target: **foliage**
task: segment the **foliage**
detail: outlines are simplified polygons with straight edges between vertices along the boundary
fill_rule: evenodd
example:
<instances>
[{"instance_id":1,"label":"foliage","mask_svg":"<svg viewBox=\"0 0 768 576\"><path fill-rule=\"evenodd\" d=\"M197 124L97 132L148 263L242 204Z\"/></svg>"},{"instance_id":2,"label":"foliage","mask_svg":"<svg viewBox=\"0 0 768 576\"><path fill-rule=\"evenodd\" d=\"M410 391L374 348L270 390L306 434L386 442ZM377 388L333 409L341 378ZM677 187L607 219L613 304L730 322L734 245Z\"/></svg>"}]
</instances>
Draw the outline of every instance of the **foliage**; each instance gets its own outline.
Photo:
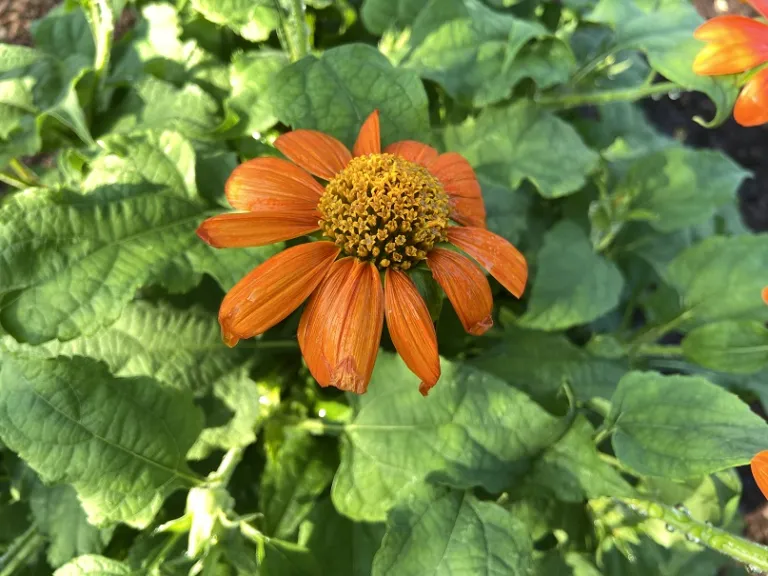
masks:
<instances>
[{"instance_id":1,"label":"foliage","mask_svg":"<svg viewBox=\"0 0 768 576\"><path fill-rule=\"evenodd\" d=\"M737 90L734 79L695 76L690 66L700 45L691 35L701 20L686 0L523 0L135 0L68 0L34 25L34 48L0 44L0 218L0 552L0 575L224 574L373 576L511 574L713 576L735 559L766 568L768 553L737 539L740 484L734 470L768 445L768 426L746 403L768 397L768 311L759 294L768 283L768 237L748 233L738 217L736 189L750 175L718 151L691 149L657 132L646 120L638 99L683 90L701 90L714 102L713 126L729 116ZM284 245L217 252L193 234L202 220L225 209L224 182L239 161L279 153L272 145L277 135L298 128L322 130L351 145L365 116L378 108L384 144L411 138L467 157L482 184L490 229L518 245L529 262L531 280L521 303L495 285L494 328L481 339L464 334L454 312L417 275L437 322L443 376L428 397L385 339L367 395L357 397L318 387L299 358L295 314L261 337L225 347L215 313L226 289ZM126 10L136 22L116 37L116 23ZM24 159L39 153L53 160L30 169Z\"/></svg>"}]
</instances>

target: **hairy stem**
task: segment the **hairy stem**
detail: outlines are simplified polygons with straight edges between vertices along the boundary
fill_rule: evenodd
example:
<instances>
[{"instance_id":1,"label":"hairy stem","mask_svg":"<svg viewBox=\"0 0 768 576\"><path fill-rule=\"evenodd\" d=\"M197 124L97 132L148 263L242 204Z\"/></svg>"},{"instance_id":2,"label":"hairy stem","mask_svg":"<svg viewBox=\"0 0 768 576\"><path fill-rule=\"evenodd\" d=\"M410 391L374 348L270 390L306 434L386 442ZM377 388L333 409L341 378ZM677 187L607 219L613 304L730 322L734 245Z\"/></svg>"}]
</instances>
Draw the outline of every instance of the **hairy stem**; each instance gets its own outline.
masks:
<instances>
[{"instance_id":1,"label":"hairy stem","mask_svg":"<svg viewBox=\"0 0 768 576\"><path fill-rule=\"evenodd\" d=\"M304 0L290 0L291 44L291 56L293 61L297 61L309 55L311 49L309 41L309 31L306 20L306 9Z\"/></svg>"},{"instance_id":2,"label":"hairy stem","mask_svg":"<svg viewBox=\"0 0 768 576\"><path fill-rule=\"evenodd\" d=\"M18 176L20 180L32 185L36 184L38 182L38 178L36 174L19 160L15 158L10 160L9 164L11 168Z\"/></svg>"},{"instance_id":3,"label":"hairy stem","mask_svg":"<svg viewBox=\"0 0 768 576\"><path fill-rule=\"evenodd\" d=\"M625 101L635 101L646 97L668 93L680 89L677 84L670 82L663 82L655 84L622 89L581 93L546 96L541 96L535 99L541 105L557 109L567 109L580 106L604 104L612 102Z\"/></svg>"},{"instance_id":4,"label":"hairy stem","mask_svg":"<svg viewBox=\"0 0 768 576\"><path fill-rule=\"evenodd\" d=\"M30 528L15 540L7 551L0 559L0 576L10 576L16 572L39 548L43 544L44 540L43 536L38 532L35 526L31 526Z\"/></svg>"},{"instance_id":5,"label":"hairy stem","mask_svg":"<svg viewBox=\"0 0 768 576\"><path fill-rule=\"evenodd\" d=\"M615 499L644 517L658 519L666 523L666 525L684 534L689 541L697 543L719 552L747 565L751 570L768 572L768 548L745 539L705 523L694 520L687 511L645 500L626 498Z\"/></svg>"}]
</instances>

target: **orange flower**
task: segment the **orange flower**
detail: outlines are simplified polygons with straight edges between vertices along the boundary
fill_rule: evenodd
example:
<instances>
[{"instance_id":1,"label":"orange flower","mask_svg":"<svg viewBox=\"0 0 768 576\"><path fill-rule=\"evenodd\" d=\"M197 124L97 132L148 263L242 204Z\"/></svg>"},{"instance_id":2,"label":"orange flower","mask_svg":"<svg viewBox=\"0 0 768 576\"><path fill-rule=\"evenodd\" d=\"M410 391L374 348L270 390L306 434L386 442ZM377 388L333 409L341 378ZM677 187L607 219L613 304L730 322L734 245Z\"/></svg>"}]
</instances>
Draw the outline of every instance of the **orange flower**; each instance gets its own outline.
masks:
<instances>
[{"instance_id":1,"label":"orange flower","mask_svg":"<svg viewBox=\"0 0 768 576\"><path fill-rule=\"evenodd\" d=\"M286 249L250 272L226 295L218 314L225 342L232 347L241 339L260 335L284 319L309 298L298 328L298 342L310 371L319 384L361 393L366 391L378 351L384 318L394 345L408 367L421 379L420 392L425 395L441 376L435 330L426 304L407 272L422 263L427 265L454 307L466 331L479 336L491 327L492 297L487 278L469 257L438 245L450 243L470 256L515 296L521 297L527 280L527 264L521 253L510 243L485 228L485 210L479 185L470 164L457 153L440 154L432 147L413 141L402 141L381 149L378 111L365 120L352 153L340 141L318 131L298 130L279 136L274 145L292 162L274 158L256 158L237 167L226 184L226 195L231 205L242 212L223 214L204 221L197 234L213 247L259 246L319 232L328 240L309 242ZM325 188L313 176L327 181Z\"/></svg>"},{"instance_id":2,"label":"orange flower","mask_svg":"<svg viewBox=\"0 0 768 576\"><path fill-rule=\"evenodd\" d=\"M704 75L719 75L743 73L768 62L768 25L748 17L735 15L726 15L713 18L699 27L693 36L709 44L697 55L693 65L694 72ZM768 122L768 68L762 68L748 80L736 101L733 113L736 121L743 126L755 126ZM764 17L768 18L768 0L747 0Z\"/></svg>"},{"instance_id":3,"label":"orange flower","mask_svg":"<svg viewBox=\"0 0 768 576\"><path fill-rule=\"evenodd\" d=\"M768 286L767 286L765 287L764 287L761 293L762 298L764 302L768 305Z\"/></svg>"},{"instance_id":4,"label":"orange flower","mask_svg":"<svg viewBox=\"0 0 768 576\"><path fill-rule=\"evenodd\" d=\"M768 450L762 451L753 457L750 463L753 476L758 486L765 497L768 498Z\"/></svg>"}]
</instances>

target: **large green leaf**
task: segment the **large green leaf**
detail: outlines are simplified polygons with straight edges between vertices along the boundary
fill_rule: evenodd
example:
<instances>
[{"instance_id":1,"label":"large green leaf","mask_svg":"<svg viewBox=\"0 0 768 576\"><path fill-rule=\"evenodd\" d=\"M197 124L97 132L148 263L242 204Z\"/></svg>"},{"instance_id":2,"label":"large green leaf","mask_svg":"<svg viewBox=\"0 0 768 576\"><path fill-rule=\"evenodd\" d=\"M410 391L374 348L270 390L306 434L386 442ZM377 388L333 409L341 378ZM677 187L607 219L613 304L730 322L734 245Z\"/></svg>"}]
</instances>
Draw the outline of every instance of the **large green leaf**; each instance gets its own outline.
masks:
<instances>
[{"instance_id":1,"label":"large green leaf","mask_svg":"<svg viewBox=\"0 0 768 576\"><path fill-rule=\"evenodd\" d=\"M215 315L198 309L178 310L166 304L154 304L143 302L133 302L128 304L116 322L98 333L64 342L53 341L34 348L14 344L5 339L7 347L47 356L86 356L107 362L113 374L120 376L149 376L171 386L198 394L203 393L218 379L231 373L243 365L254 354L243 349L230 349L222 342L220 328Z\"/></svg>"},{"instance_id":2,"label":"large green leaf","mask_svg":"<svg viewBox=\"0 0 768 576\"><path fill-rule=\"evenodd\" d=\"M119 521L141 529L150 523L166 496L176 488L197 482L185 462L185 455L202 428L201 414L192 404L190 395L161 385L148 378L121 379L111 375L104 364L83 357L46 359L3 353L0 368L0 437L6 445L21 456L46 482L66 482L74 486L91 523L100 525Z\"/></svg>"},{"instance_id":3,"label":"large green leaf","mask_svg":"<svg viewBox=\"0 0 768 576\"><path fill-rule=\"evenodd\" d=\"M529 306L525 314L518 321L524 327L546 330L559 330L590 322L612 310L618 305L624 285L622 274L615 264L594 251L588 237L577 225L570 221L562 221L548 232L537 258L538 268L531 289Z\"/></svg>"},{"instance_id":4,"label":"large green leaf","mask_svg":"<svg viewBox=\"0 0 768 576\"><path fill-rule=\"evenodd\" d=\"M64 340L91 333L116 320L135 292L159 266L186 250L197 240L193 232L205 211L205 206L198 198L194 186L194 152L190 144L175 132L125 140L97 159L83 185L83 193L41 189L13 196L0 206L0 306L0 321L7 332L19 340L37 344L56 338Z\"/></svg>"},{"instance_id":5,"label":"large green leaf","mask_svg":"<svg viewBox=\"0 0 768 576\"><path fill-rule=\"evenodd\" d=\"M307 434L294 433L287 436L275 454L268 453L267 465L261 480L261 486L259 491L260 507L263 512L266 534L287 540L293 537L302 522L311 511L317 499L331 483L337 464L336 445L321 438L316 438Z\"/></svg>"},{"instance_id":6,"label":"large green leaf","mask_svg":"<svg viewBox=\"0 0 768 576\"><path fill-rule=\"evenodd\" d=\"M266 539L264 546L264 558L260 568L260 576L322 576L317 562L309 550L304 547L288 542L277 539Z\"/></svg>"},{"instance_id":7,"label":"large green leaf","mask_svg":"<svg viewBox=\"0 0 768 576\"><path fill-rule=\"evenodd\" d=\"M411 24L421 9L428 4L430 0L364 0L360 13L364 24L372 32L381 36L389 27L400 27Z\"/></svg>"},{"instance_id":8,"label":"large green leaf","mask_svg":"<svg viewBox=\"0 0 768 576\"><path fill-rule=\"evenodd\" d=\"M561 197L575 192L584 185L587 175L595 168L599 158L597 154L586 146L572 127L555 116L539 108L529 101L522 100L508 107L486 109L475 118L471 118L459 126L449 126L445 129L444 138L447 149L459 152L467 158L477 171L492 180L516 189L524 179L531 180L543 197L552 198Z\"/></svg>"},{"instance_id":9,"label":"large green leaf","mask_svg":"<svg viewBox=\"0 0 768 576\"><path fill-rule=\"evenodd\" d=\"M416 490L394 509L390 515L381 548L374 559L372 576L420 576L424 574L450 574L454 576L474 576L478 574L502 574L512 576L526 576L532 569L533 546L525 526L504 509L492 502L482 502L470 493L442 487L425 486Z\"/></svg>"},{"instance_id":10,"label":"large green leaf","mask_svg":"<svg viewBox=\"0 0 768 576\"><path fill-rule=\"evenodd\" d=\"M333 507L330 499L324 499L317 504L301 529L301 535L305 545L317 560L322 573L335 576L370 576L374 555L380 547L385 525L360 522L354 522L338 513Z\"/></svg>"},{"instance_id":11,"label":"large green leaf","mask_svg":"<svg viewBox=\"0 0 768 576\"><path fill-rule=\"evenodd\" d=\"M551 490L560 501L571 502L578 502L603 496L620 497L632 497L636 494L632 488L615 469L601 459L594 443L594 429L584 417L578 417L561 440L548 449L535 463L530 475L526 479L527 484L538 489L545 487Z\"/></svg>"},{"instance_id":12,"label":"large green leaf","mask_svg":"<svg viewBox=\"0 0 768 576\"><path fill-rule=\"evenodd\" d=\"M601 0L587 18L592 21L611 26L615 31L613 53L625 49L639 49L647 55L650 65L662 75L686 89L704 92L711 98L717 107L717 114L711 123L720 124L729 116L739 90L733 78L697 75L693 70L693 62L698 52L704 47L704 43L693 38L693 32L703 21L692 4L678 0L638 3L631 0Z\"/></svg>"},{"instance_id":13,"label":"large green leaf","mask_svg":"<svg viewBox=\"0 0 768 576\"><path fill-rule=\"evenodd\" d=\"M250 136L264 131L270 128L277 122L277 118L268 99L268 89L278 72L288 65L289 60L283 52L266 50L238 54L234 57L230 72L231 96L229 103L238 113L244 121L238 126L238 130L242 133Z\"/></svg>"},{"instance_id":14,"label":"large green leaf","mask_svg":"<svg viewBox=\"0 0 768 576\"><path fill-rule=\"evenodd\" d=\"M473 101L476 106L494 103L507 98L516 83L535 71L531 63L522 70L516 58L526 44L537 38L551 37L551 33L541 23L522 19L490 9L477 0L442 0L430 2L414 19L410 40L410 49L403 65L415 70L423 77L436 81L454 98ZM561 54L567 60L570 52L566 47ZM576 65L572 54L569 62Z\"/></svg>"},{"instance_id":15,"label":"large green leaf","mask_svg":"<svg viewBox=\"0 0 768 576\"><path fill-rule=\"evenodd\" d=\"M57 570L53 576L129 576L134 573L126 564L102 556L92 555L86 555L78 558Z\"/></svg>"},{"instance_id":16,"label":"large green leaf","mask_svg":"<svg viewBox=\"0 0 768 576\"><path fill-rule=\"evenodd\" d=\"M46 558L53 567L57 567L80 555L101 553L113 534L111 529L101 529L88 523L85 513L77 497L75 490L70 486L62 484L49 487L38 483L30 495L30 505L36 526L50 539Z\"/></svg>"},{"instance_id":17,"label":"large green leaf","mask_svg":"<svg viewBox=\"0 0 768 576\"><path fill-rule=\"evenodd\" d=\"M356 520L381 521L407 488L428 478L440 478L458 487L481 486L492 492L500 492L528 467L529 459L557 440L565 424L547 413L525 395L494 377L468 366L442 361L442 378L426 399L418 393L419 379L411 373L398 357L380 353L368 392L360 398L357 415L345 428L341 463L332 488L333 502L340 512Z\"/></svg>"},{"instance_id":18,"label":"large green leaf","mask_svg":"<svg viewBox=\"0 0 768 576\"><path fill-rule=\"evenodd\" d=\"M688 359L712 370L740 374L757 373L768 366L768 328L761 322L744 320L716 322L695 328L682 341L683 352Z\"/></svg>"},{"instance_id":19,"label":"large green leaf","mask_svg":"<svg viewBox=\"0 0 768 576\"><path fill-rule=\"evenodd\" d=\"M713 217L719 207L734 201L738 187L748 173L719 151L689 149L681 147L670 147L642 158L633 163L626 175L616 188L614 194L616 203L630 201L633 209L644 212L644 217L659 232L671 232L705 222Z\"/></svg>"},{"instance_id":20,"label":"large green leaf","mask_svg":"<svg viewBox=\"0 0 768 576\"><path fill-rule=\"evenodd\" d=\"M505 328L503 340L472 360L472 364L506 381L535 398L545 399L552 396L565 384L570 386L579 400L586 401L596 398L610 399L620 378L625 374L626 368L619 362L597 357L571 343L564 335L512 327Z\"/></svg>"},{"instance_id":21,"label":"large green leaf","mask_svg":"<svg viewBox=\"0 0 768 576\"><path fill-rule=\"evenodd\" d=\"M267 40L270 34L279 24L280 15L272 0L192 0L192 7L213 23L226 26L250 41L259 42Z\"/></svg>"},{"instance_id":22,"label":"large green leaf","mask_svg":"<svg viewBox=\"0 0 768 576\"><path fill-rule=\"evenodd\" d=\"M710 321L732 319L768 320L768 310L761 298L761 291L768 283L768 234L755 236L715 237L707 239L681 253L667 268L666 281L679 292L685 314L700 321Z\"/></svg>"},{"instance_id":23,"label":"large green leaf","mask_svg":"<svg viewBox=\"0 0 768 576\"><path fill-rule=\"evenodd\" d=\"M531 203L532 194L527 194L524 189L513 190L493 182L481 175L478 180L482 188L483 200L486 208L487 216L486 222L488 229L505 238L513 244L518 243L528 226L528 213Z\"/></svg>"},{"instance_id":24,"label":"large green leaf","mask_svg":"<svg viewBox=\"0 0 768 576\"><path fill-rule=\"evenodd\" d=\"M613 398L611 411L605 425L613 431L613 446L617 457L624 465L640 474L682 480L745 464L768 444L768 425L735 395L701 377L685 376L666 376L653 372L631 372L622 379Z\"/></svg>"},{"instance_id":25,"label":"large green leaf","mask_svg":"<svg viewBox=\"0 0 768 576\"><path fill-rule=\"evenodd\" d=\"M416 73L393 67L384 55L371 46L359 44L350 44L328 50L319 58L307 57L287 67L277 74L270 88L270 100L275 113L282 122L295 128L314 129L333 135L347 145L352 146L362 123L374 109L379 109L382 140L385 145L401 139L422 139L429 127L426 92Z\"/></svg>"}]
</instances>

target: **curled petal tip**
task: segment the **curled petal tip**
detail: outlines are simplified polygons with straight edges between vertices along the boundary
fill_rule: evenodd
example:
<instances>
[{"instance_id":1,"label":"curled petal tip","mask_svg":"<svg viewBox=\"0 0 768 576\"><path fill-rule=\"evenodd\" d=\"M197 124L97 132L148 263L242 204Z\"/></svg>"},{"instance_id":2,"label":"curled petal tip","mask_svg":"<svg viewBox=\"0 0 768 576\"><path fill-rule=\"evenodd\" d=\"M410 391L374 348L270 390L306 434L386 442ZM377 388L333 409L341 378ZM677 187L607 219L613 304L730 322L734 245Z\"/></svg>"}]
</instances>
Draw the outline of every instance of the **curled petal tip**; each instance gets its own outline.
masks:
<instances>
[{"instance_id":1,"label":"curled petal tip","mask_svg":"<svg viewBox=\"0 0 768 576\"><path fill-rule=\"evenodd\" d=\"M419 386L419 391L422 396L427 397L429 393L430 390L435 386L437 382L436 381L431 383L422 381Z\"/></svg>"},{"instance_id":2,"label":"curled petal tip","mask_svg":"<svg viewBox=\"0 0 768 576\"><path fill-rule=\"evenodd\" d=\"M341 390L362 394L366 392L368 384L358 370L354 358L350 357L345 357L332 371L329 385L333 386Z\"/></svg>"},{"instance_id":3,"label":"curled petal tip","mask_svg":"<svg viewBox=\"0 0 768 576\"><path fill-rule=\"evenodd\" d=\"M223 341L227 346L231 348L237 345L240 339L237 335L224 329L222 331L222 337Z\"/></svg>"},{"instance_id":4,"label":"curled petal tip","mask_svg":"<svg viewBox=\"0 0 768 576\"><path fill-rule=\"evenodd\" d=\"M493 325L493 318L489 315L484 319L473 326L467 331L474 336L480 336L486 333Z\"/></svg>"}]
</instances>

